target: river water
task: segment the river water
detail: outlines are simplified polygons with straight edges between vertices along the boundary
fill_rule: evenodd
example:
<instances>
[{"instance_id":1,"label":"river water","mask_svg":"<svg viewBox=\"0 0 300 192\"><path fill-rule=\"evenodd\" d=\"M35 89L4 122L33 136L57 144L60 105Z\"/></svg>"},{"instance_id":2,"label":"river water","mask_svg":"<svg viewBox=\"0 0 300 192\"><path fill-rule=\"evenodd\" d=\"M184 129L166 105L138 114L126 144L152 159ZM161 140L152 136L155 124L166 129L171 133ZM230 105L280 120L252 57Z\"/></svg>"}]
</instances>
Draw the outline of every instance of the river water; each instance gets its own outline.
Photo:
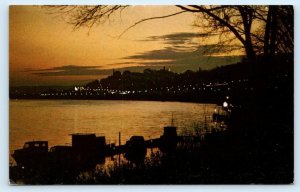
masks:
<instances>
[{"instance_id":1,"label":"river water","mask_svg":"<svg viewBox=\"0 0 300 192\"><path fill-rule=\"evenodd\" d=\"M71 145L71 133L96 133L97 136L102 135L106 136L106 143L118 143L118 133L121 132L121 141L123 145L132 135L142 135L145 139L154 138L158 138L163 132L163 127L171 124L172 117L173 115L174 125L178 127L177 132L180 133L183 129L191 127L192 123L204 121L204 114L210 116L215 108L216 104L203 104L180 102L135 101L97 100L10 100L9 123L9 137L10 154L14 150L23 147L24 142L35 140L47 140L49 143L49 147L56 145Z\"/></svg>"}]
</instances>

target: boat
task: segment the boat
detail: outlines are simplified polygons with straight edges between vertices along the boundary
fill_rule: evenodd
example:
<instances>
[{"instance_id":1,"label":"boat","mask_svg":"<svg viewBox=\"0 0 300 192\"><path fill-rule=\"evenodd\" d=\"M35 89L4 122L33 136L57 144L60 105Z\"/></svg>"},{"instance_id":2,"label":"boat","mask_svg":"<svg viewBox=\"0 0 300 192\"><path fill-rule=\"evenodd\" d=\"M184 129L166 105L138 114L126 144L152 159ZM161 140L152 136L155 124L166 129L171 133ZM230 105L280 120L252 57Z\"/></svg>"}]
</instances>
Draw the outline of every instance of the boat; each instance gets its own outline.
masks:
<instances>
[{"instance_id":1,"label":"boat","mask_svg":"<svg viewBox=\"0 0 300 192\"><path fill-rule=\"evenodd\" d=\"M99 163L104 163L105 159L106 145L104 136L97 137L96 134L84 134L79 133L75 134L71 134L72 138L72 146L59 145L51 147L48 151L48 141L29 141L25 143L22 149L15 150L11 157L16 161L18 167L27 168L40 168L48 166L59 168L65 168L65 166L71 167L75 167L90 168L94 166Z\"/></svg>"},{"instance_id":2,"label":"boat","mask_svg":"<svg viewBox=\"0 0 300 192\"><path fill-rule=\"evenodd\" d=\"M103 136L97 137L96 134L92 133L78 133L74 134L71 134L72 138L72 162L76 167L80 167L86 169L92 168L98 163L103 163L105 160L105 154L106 144L105 137Z\"/></svg>"},{"instance_id":3,"label":"boat","mask_svg":"<svg viewBox=\"0 0 300 192\"><path fill-rule=\"evenodd\" d=\"M22 149L16 149L12 155L19 167L40 168L47 166L53 168L60 169L81 169L88 170L93 169L96 165L105 163L105 157L107 157L124 153L125 158L132 162L138 163L143 161L147 152L147 148L153 148L158 147L163 152L171 152L175 151L178 142L177 127L173 126L173 120L172 121L172 125L164 127L163 135L160 138L152 139L146 142L143 136L132 136L128 142L124 145L115 146L114 144L106 144L105 136L97 136L93 133L79 133L71 134L72 138L72 142L71 146L61 145L53 146L48 151L48 141L30 141L25 143Z\"/></svg>"},{"instance_id":4,"label":"boat","mask_svg":"<svg viewBox=\"0 0 300 192\"><path fill-rule=\"evenodd\" d=\"M132 136L129 141L126 142L124 149L125 154L125 158L133 162L138 163L143 161L146 155L147 150L146 143L143 136Z\"/></svg>"},{"instance_id":5,"label":"boat","mask_svg":"<svg viewBox=\"0 0 300 192\"><path fill-rule=\"evenodd\" d=\"M49 159L48 146L48 141L28 141L27 143L26 141L22 149L16 149L12 155L18 166L25 168L26 167L36 167L42 164L47 163Z\"/></svg>"},{"instance_id":6,"label":"boat","mask_svg":"<svg viewBox=\"0 0 300 192\"><path fill-rule=\"evenodd\" d=\"M175 151L175 150L177 146L178 137L177 136L177 127L176 127L172 125L170 126L168 126L164 127L164 131L162 136L160 138L159 149L163 152L170 152Z\"/></svg>"}]
</instances>

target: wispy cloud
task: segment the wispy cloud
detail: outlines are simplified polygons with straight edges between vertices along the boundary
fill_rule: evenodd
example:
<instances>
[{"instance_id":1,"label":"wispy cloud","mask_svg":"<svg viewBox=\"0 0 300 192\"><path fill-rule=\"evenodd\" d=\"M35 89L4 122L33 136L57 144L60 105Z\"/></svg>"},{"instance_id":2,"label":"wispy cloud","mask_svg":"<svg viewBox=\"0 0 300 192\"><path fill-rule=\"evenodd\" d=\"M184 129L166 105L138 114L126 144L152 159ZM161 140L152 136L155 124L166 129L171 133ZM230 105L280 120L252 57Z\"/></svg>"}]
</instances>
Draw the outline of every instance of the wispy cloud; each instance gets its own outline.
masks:
<instances>
[{"instance_id":1,"label":"wispy cloud","mask_svg":"<svg viewBox=\"0 0 300 192\"><path fill-rule=\"evenodd\" d=\"M161 41L167 46L160 49L137 53L137 54L129 56L122 58L126 60L122 65L127 65L135 63L144 66L168 66L177 69L181 72L187 69L197 69L200 67L203 69L210 69L220 65L225 65L234 63L240 61L242 56L233 56L231 51L236 50L241 48L234 45L225 46L217 44L203 44L203 41L199 41L204 37L207 37L207 34L196 33L190 32L179 32L158 36L150 36L141 41ZM209 35L213 36L214 34Z\"/></svg>"},{"instance_id":2,"label":"wispy cloud","mask_svg":"<svg viewBox=\"0 0 300 192\"><path fill-rule=\"evenodd\" d=\"M110 73L111 71L112 70L103 69L102 70L100 66L87 66L69 65L65 65L63 66L55 67L44 69L28 69L23 72L29 72L35 75L44 76L73 76L92 75L106 75Z\"/></svg>"},{"instance_id":3,"label":"wispy cloud","mask_svg":"<svg viewBox=\"0 0 300 192\"><path fill-rule=\"evenodd\" d=\"M185 32L180 32L178 33L174 33L158 36L150 36L143 40L140 41L164 41L164 43L171 45L178 45L187 43L191 44L195 44L195 42L193 42L193 39L201 37L205 36L204 35L204 34Z\"/></svg>"},{"instance_id":4,"label":"wispy cloud","mask_svg":"<svg viewBox=\"0 0 300 192\"><path fill-rule=\"evenodd\" d=\"M208 54L214 54L218 53L217 45L206 45L204 46L199 46L193 50L183 50L172 47L166 47L162 49L154 50L140 53L123 58L124 59L131 61L131 64L135 62L141 65L156 66L168 66L173 68L180 72L189 69L197 69L200 67L203 69L211 69L217 66L223 65L230 64L237 62L241 59L241 56L211 56Z\"/></svg>"},{"instance_id":5,"label":"wispy cloud","mask_svg":"<svg viewBox=\"0 0 300 192\"><path fill-rule=\"evenodd\" d=\"M205 36L206 34L193 33L187 32L182 32L180 33L174 33L158 36L152 36L140 41L163 41L167 46L160 49L142 52L122 58L122 62L111 63L106 65L108 68L113 67L117 70L123 71L127 70L136 71L141 71L147 68L158 69L164 66L168 67L177 72L182 72L188 69L195 70L199 69L199 67L203 69L211 69L217 66L231 64L240 61L241 56L233 56L229 55L215 56L220 53L224 53L224 48L218 44L202 45L199 44L199 38ZM113 69L105 69L100 66L65 65L44 69L26 69L25 72L29 72L35 75L42 76L83 76L87 75L94 76L103 76L110 75ZM225 49L229 50L237 48L233 46L227 46Z\"/></svg>"}]
</instances>

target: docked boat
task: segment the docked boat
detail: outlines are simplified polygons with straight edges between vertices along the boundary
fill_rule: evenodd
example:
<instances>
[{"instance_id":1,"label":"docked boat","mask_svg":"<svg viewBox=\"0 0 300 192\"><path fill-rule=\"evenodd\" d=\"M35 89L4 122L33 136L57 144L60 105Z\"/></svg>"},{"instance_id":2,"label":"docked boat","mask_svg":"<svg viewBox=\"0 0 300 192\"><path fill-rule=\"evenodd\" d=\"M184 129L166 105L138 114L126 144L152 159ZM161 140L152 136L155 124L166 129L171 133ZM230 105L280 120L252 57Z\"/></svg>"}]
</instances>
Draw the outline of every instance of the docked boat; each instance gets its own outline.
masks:
<instances>
[{"instance_id":1,"label":"docked boat","mask_svg":"<svg viewBox=\"0 0 300 192\"><path fill-rule=\"evenodd\" d=\"M105 136L97 136L93 133L89 134L85 133L81 133L71 134L72 138L72 146L59 145L51 147L48 151L48 141L30 141L25 143L22 149L16 149L12 155L19 167L40 168L45 167L45 166L59 170L60 169L80 169L89 170L95 167L96 165L105 163L105 157L111 157L123 153L126 159L132 162L137 162L135 163L143 162L147 152L147 148L153 148L158 147L163 152L173 152L176 148L178 142L177 129L174 125L164 127L163 135L159 138L148 140L150 141L145 141L143 136L133 136L123 145L116 146L113 144L106 144Z\"/></svg>"},{"instance_id":2,"label":"docked boat","mask_svg":"<svg viewBox=\"0 0 300 192\"><path fill-rule=\"evenodd\" d=\"M132 136L129 141L126 142L125 147L125 151L124 149L126 159L127 159L133 162L138 163L143 161L146 155L147 150L146 143L143 136Z\"/></svg>"},{"instance_id":3,"label":"docked boat","mask_svg":"<svg viewBox=\"0 0 300 192\"><path fill-rule=\"evenodd\" d=\"M67 166L70 167L76 167L89 168L94 166L99 163L103 163L105 160L106 145L104 136L97 137L95 134L72 134L72 146L57 145L52 147L48 151L48 141L30 141L25 143L22 149L15 150L12 156L16 162L19 167L27 168L41 168L45 166L57 167L58 168Z\"/></svg>"},{"instance_id":4,"label":"docked boat","mask_svg":"<svg viewBox=\"0 0 300 192\"><path fill-rule=\"evenodd\" d=\"M48 162L49 158L48 147L48 141L28 141L30 142L25 142L25 143L22 149L16 149L12 155L18 166L25 167L35 167Z\"/></svg>"},{"instance_id":5,"label":"docked boat","mask_svg":"<svg viewBox=\"0 0 300 192\"><path fill-rule=\"evenodd\" d=\"M175 150L177 145L178 140L177 133L177 127L176 127L172 125L170 126L168 126L164 127L164 131L162 137L161 135L160 140L159 149L163 152L171 152Z\"/></svg>"}]
</instances>

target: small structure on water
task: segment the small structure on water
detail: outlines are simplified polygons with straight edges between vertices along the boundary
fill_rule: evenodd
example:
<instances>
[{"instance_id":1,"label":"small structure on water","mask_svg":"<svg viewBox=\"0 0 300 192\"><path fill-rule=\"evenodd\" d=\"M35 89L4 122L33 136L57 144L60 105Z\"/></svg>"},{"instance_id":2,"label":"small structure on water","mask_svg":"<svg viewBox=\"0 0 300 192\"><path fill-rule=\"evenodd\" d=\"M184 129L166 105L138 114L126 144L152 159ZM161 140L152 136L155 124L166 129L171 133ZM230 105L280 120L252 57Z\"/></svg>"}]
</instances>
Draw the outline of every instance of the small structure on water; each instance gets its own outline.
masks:
<instances>
[{"instance_id":1,"label":"small structure on water","mask_svg":"<svg viewBox=\"0 0 300 192\"><path fill-rule=\"evenodd\" d=\"M92 166L92 167L98 163L96 162L100 162L105 160L106 141L104 136L97 137L95 134L77 133L75 134L71 134L72 138L72 149L73 163L75 163L75 165L83 167L88 166Z\"/></svg>"},{"instance_id":2,"label":"small structure on water","mask_svg":"<svg viewBox=\"0 0 300 192\"><path fill-rule=\"evenodd\" d=\"M177 127L173 126L168 126L164 127L164 131L162 136L160 138L160 142L159 149L164 152L171 152L175 150L176 149L178 137L177 136Z\"/></svg>"},{"instance_id":3,"label":"small structure on water","mask_svg":"<svg viewBox=\"0 0 300 192\"><path fill-rule=\"evenodd\" d=\"M127 159L135 163L139 163L143 161L146 155L147 150L146 143L143 136L132 136L129 141L126 142L124 150L125 156Z\"/></svg>"}]
</instances>

